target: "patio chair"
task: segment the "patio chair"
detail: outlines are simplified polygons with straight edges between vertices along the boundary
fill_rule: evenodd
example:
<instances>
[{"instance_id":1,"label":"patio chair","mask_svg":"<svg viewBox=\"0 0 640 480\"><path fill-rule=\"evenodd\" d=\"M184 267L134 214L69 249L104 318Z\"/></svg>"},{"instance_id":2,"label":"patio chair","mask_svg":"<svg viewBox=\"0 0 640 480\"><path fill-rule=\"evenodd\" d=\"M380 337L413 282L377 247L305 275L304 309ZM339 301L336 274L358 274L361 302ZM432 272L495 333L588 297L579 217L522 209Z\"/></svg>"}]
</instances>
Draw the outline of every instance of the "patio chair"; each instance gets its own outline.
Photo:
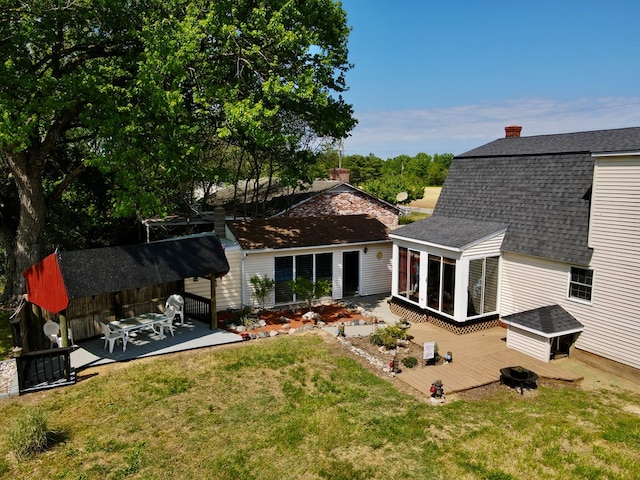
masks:
<instances>
[{"instance_id":1,"label":"patio chair","mask_svg":"<svg viewBox=\"0 0 640 480\"><path fill-rule=\"evenodd\" d=\"M44 333L48 338L50 342L50 348L54 348L54 345L60 347L60 340L58 336L60 329L59 324L53 321L46 321L43 326Z\"/></svg>"},{"instance_id":2,"label":"patio chair","mask_svg":"<svg viewBox=\"0 0 640 480\"><path fill-rule=\"evenodd\" d=\"M154 325L153 326L154 331L158 334L163 338L165 337L164 332L165 327L170 331L172 336L174 336L174 327L173 322L175 318L176 314L176 309L170 305L166 307L165 315L166 319L165 320ZM155 329L158 328L158 330Z\"/></svg>"},{"instance_id":3,"label":"patio chair","mask_svg":"<svg viewBox=\"0 0 640 480\"><path fill-rule=\"evenodd\" d=\"M109 347L109 352L112 353L116 341L121 340L123 347L123 352L126 351L126 346L128 338L124 332L113 330L111 328L107 323L102 323L102 326L104 335L102 338L105 340L104 349L106 349L108 343Z\"/></svg>"},{"instance_id":4,"label":"patio chair","mask_svg":"<svg viewBox=\"0 0 640 480\"><path fill-rule=\"evenodd\" d=\"M184 298L177 294L173 294L167 298L166 305L165 303L165 308L168 308L170 306L174 308L176 312L176 315L180 315L180 324L184 326Z\"/></svg>"}]
</instances>

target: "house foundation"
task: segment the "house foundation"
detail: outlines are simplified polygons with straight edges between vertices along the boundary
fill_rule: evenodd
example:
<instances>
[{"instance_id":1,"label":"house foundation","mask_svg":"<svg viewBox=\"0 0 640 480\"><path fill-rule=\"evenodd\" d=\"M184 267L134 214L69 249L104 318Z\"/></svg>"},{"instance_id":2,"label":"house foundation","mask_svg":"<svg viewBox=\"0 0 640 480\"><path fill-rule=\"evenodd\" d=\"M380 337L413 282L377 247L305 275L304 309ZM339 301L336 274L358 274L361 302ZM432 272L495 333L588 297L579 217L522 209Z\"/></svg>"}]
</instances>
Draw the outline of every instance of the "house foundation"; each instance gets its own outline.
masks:
<instances>
[{"instance_id":1,"label":"house foundation","mask_svg":"<svg viewBox=\"0 0 640 480\"><path fill-rule=\"evenodd\" d=\"M421 309L403 302L393 297L389 302L390 309L392 313L409 321L415 323L430 323L438 327L458 335L468 334L496 327L501 325L498 316L478 321L459 323L438 316L432 312Z\"/></svg>"}]
</instances>

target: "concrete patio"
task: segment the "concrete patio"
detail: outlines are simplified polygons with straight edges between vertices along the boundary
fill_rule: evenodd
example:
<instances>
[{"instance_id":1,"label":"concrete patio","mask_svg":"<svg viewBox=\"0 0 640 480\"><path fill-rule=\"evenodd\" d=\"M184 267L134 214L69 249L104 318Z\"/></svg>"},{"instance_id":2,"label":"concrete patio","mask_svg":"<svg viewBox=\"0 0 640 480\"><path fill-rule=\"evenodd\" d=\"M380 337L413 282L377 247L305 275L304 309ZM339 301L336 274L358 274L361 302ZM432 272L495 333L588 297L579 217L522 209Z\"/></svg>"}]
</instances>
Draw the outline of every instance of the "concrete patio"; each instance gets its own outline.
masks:
<instances>
[{"instance_id":1,"label":"concrete patio","mask_svg":"<svg viewBox=\"0 0 640 480\"><path fill-rule=\"evenodd\" d=\"M99 337L79 342L78 347L71 355L71 366L78 370L110 363L127 361L137 358L141 358L177 352L239 342L243 340L241 336L223 329L210 330L208 324L195 320L187 318L183 325L176 324L174 337L169 334L163 339L156 333L152 331L139 331L131 335L123 353L121 342L115 343L112 354L104 346L104 340Z\"/></svg>"}]
</instances>

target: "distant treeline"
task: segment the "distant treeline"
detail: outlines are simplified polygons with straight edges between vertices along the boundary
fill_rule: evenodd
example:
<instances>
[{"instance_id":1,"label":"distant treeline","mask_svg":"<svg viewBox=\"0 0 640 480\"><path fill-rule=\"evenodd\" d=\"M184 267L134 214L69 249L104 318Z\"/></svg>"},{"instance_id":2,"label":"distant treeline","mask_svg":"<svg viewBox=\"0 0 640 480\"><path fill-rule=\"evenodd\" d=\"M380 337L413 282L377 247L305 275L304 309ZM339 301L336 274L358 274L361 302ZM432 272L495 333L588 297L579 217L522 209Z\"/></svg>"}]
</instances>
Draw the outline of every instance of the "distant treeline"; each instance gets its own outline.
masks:
<instances>
[{"instance_id":1,"label":"distant treeline","mask_svg":"<svg viewBox=\"0 0 640 480\"><path fill-rule=\"evenodd\" d=\"M331 150L320 155L316 167L315 178L326 178L328 171L340 165L345 168L350 170L350 183L390 203L396 203L397 195L402 192L407 192L406 202L422 198L425 186L441 186L444 182L450 165L454 155L449 153L431 155L424 153L419 153L414 156L402 155L385 160L377 157L372 153L367 156L357 155L344 156L341 160L337 151Z\"/></svg>"}]
</instances>

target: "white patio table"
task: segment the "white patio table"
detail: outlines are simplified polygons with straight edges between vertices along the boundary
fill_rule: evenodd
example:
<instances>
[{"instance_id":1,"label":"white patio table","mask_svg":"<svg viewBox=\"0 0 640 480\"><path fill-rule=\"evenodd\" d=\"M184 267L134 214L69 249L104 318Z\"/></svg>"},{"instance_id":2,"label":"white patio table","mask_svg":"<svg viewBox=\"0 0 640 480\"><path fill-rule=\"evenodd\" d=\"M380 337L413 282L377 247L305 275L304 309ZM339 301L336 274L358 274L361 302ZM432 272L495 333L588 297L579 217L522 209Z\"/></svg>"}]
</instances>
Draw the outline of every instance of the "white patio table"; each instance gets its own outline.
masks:
<instances>
[{"instance_id":1,"label":"white patio table","mask_svg":"<svg viewBox=\"0 0 640 480\"><path fill-rule=\"evenodd\" d=\"M124 332L128 336L130 332L145 329L152 329L154 325L164 322L167 318L164 314L158 313L145 313L142 314L122 319L110 322L109 325L116 330ZM160 336L162 339L166 338L165 334Z\"/></svg>"}]
</instances>

